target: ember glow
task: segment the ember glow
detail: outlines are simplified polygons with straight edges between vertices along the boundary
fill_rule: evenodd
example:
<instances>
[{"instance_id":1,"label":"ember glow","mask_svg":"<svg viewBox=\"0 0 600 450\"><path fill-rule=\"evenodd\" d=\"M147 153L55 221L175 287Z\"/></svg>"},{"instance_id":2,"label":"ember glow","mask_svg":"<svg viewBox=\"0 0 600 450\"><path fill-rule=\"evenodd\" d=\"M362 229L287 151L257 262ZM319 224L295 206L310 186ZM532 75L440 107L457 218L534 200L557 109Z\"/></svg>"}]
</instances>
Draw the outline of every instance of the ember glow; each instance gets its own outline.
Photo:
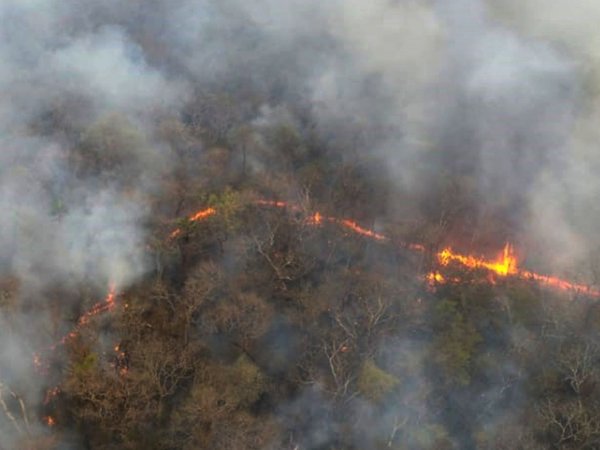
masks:
<instances>
[{"instance_id":1,"label":"ember glow","mask_svg":"<svg viewBox=\"0 0 600 450\"><path fill-rule=\"evenodd\" d=\"M388 241L387 237L374 231L363 227L353 220L349 219L344 219L331 216L326 216L317 211L308 216L306 223L313 225L320 225L325 222L334 223L356 234L360 235L379 241ZM262 206L281 208L286 208L295 211L301 210L298 206L281 201L257 200L255 204Z\"/></svg>"},{"instance_id":2,"label":"ember glow","mask_svg":"<svg viewBox=\"0 0 600 450\"><path fill-rule=\"evenodd\" d=\"M574 283L560 278L541 274L525 270L519 272L519 274L522 278L532 280L544 285L557 289L567 291L576 291L594 297L600 297L600 290L592 288L586 285L578 283Z\"/></svg>"},{"instance_id":3,"label":"ember glow","mask_svg":"<svg viewBox=\"0 0 600 450\"><path fill-rule=\"evenodd\" d=\"M60 392L60 388L57 386L54 387L47 390L44 398L43 405L48 405L54 399L58 396Z\"/></svg>"},{"instance_id":4,"label":"ember glow","mask_svg":"<svg viewBox=\"0 0 600 450\"><path fill-rule=\"evenodd\" d=\"M115 301L116 293L114 285L111 286L107 295L103 301L99 302L94 305L80 317L76 325L76 329L80 327L89 323L90 319L95 316L101 313L109 311L113 309L115 305ZM71 333L64 337L62 342L61 340L62 344L66 338L70 337Z\"/></svg>"},{"instance_id":5,"label":"ember glow","mask_svg":"<svg viewBox=\"0 0 600 450\"><path fill-rule=\"evenodd\" d=\"M357 234L380 241L385 241L389 239L387 237L372 230L367 229L362 227L355 222L347 219L332 219L347 229Z\"/></svg>"},{"instance_id":6,"label":"ember glow","mask_svg":"<svg viewBox=\"0 0 600 450\"><path fill-rule=\"evenodd\" d=\"M52 427L56 424L55 419L51 416L45 416L43 419L44 422L47 426Z\"/></svg>"},{"instance_id":7,"label":"ember glow","mask_svg":"<svg viewBox=\"0 0 600 450\"><path fill-rule=\"evenodd\" d=\"M123 377L128 374L128 368L127 355L120 344L116 344L113 348L115 355L115 360L113 366L119 375Z\"/></svg>"},{"instance_id":8,"label":"ember glow","mask_svg":"<svg viewBox=\"0 0 600 450\"><path fill-rule=\"evenodd\" d=\"M266 200L260 199L261 200L256 200L254 203L261 206L265 206L281 208L286 208L294 210L298 208L297 206L288 204L287 202Z\"/></svg>"}]
</instances>

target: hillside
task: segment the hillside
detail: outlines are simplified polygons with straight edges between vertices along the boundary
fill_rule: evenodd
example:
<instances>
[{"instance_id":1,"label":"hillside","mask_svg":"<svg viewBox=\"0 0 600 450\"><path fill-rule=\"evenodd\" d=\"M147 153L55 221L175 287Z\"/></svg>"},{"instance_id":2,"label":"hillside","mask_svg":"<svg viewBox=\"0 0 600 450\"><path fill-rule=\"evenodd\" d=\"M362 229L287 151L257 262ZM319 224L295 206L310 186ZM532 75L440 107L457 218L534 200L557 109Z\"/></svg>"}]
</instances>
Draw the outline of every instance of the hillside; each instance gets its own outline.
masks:
<instances>
[{"instance_id":1,"label":"hillside","mask_svg":"<svg viewBox=\"0 0 600 450\"><path fill-rule=\"evenodd\" d=\"M178 0L172 1L3 0L0 7L0 450L255 450L600 449L600 236L598 124L600 101L597 27L600 9L588 1L447 0L302 1Z\"/></svg>"}]
</instances>

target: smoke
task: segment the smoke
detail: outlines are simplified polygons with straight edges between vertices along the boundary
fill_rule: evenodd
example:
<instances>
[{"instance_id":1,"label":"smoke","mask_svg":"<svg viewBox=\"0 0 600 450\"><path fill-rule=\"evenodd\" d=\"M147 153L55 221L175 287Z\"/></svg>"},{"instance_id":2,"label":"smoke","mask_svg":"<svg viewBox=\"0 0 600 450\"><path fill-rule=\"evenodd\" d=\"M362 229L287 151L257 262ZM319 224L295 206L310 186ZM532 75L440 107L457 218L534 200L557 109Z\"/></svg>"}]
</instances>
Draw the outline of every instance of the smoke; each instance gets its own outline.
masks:
<instances>
[{"instance_id":1,"label":"smoke","mask_svg":"<svg viewBox=\"0 0 600 450\"><path fill-rule=\"evenodd\" d=\"M63 303L78 300L72 293L84 282L100 300L111 282L120 290L147 271L144 248L146 239L144 227L150 195L156 194L158 178L170 168L168 148L153 138L155 117L179 107L186 94L185 82L172 80L146 62L143 49L129 37L127 31L116 24L89 23L82 29L80 21L87 22L73 4L52 1L7 2L0 4L0 56L2 63L0 70L0 206L3 212L0 218L0 274L15 277L20 281L20 290L12 294L18 305L40 305L35 314L14 312L2 322L22 323L22 327L4 327L0 342L0 381L20 393L25 392L33 427L37 422L35 406L40 397L39 379L32 373L32 353L55 337L48 334L50 327L45 325L45 306L57 299L49 292L58 287L71 294L61 296ZM2 411L1 415L2 445L11 445L10 436L19 439L19 431ZM2 394L5 399L11 397L5 389Z\"/></svg>"},{"instance_id":2,"label":"smoke","mask_svg":"<svg viewBox=\"0 0 600 450\"><path fill-rule=\"evenodd\" d=\"M146 272L144 223L151 211L149 198L159 190L159 180L173 169L172 150L157 138L157 118L182 113L195 92L226 90L244 100L249 92L261 99L253 120L259 134L266 123L286 122L300 129L301 121L289 116L301 111L313 117L319 137L348 160L382 160L388 172L382 174L401 192L419 195L434 190L442 176L464 177L480 217L505 215L520 239L553 267L573 267L589 258L589 251L600 244L593 236L600 215L597 138L599 64L597 20L600 9L593 1L498 1L490 8L481 0L275 1L141 1L5 0L0 5L0 210L0 269L22 280L21 296L43 304L48 287L94 281L99 295L110 281L123 289Z\"/></svg>"},{"instance_id":3,"label":"smoke","mask_svg":"<svg viewBox=\"0 0 600 450\"><path fill-rule=\"evenodd\" d=\"M0 50L3 61L2 91L6 93L0 101L2 138L2 177L0 202L5 213L0 220L2 254L9 271L28 281L25 286L62 282L87 277L127 284L144 270L141 255L143 233L140 226L145 209L143 192L162 171L167 158L162 156L160 144L151 141L151 116L180 103L185 90L181 83L171 83L162 74L145 63L142 50L117 27L101 26L73 36L60 13L65 5L54 2L3 2L1 16L6 25ZM62 119L82 139L75 139L44 123L44 117L51 114L67 116ZM81 168L84 158L95 160L97 167ZM106 120L109 114L121 114L121 120ZM77 111L69 110L68 98L77 105ZM115 140L113 149L101 139ZM139 192L125 192L132 186L138 187Z\"/></svg>"},{"instance_id":4,"label":"smoke","mask_svg":"<svg viewBox=\"0 0 600 450\"><path fill-rule=\"evenodd\" d=\"M314 111L321 127L334 129L336 134L351 133L362 137L355 146L345 149L362 157L373 153L383 157L392 165L397 182L410 183L416 176L411 166L426 140L426 119L434 107L430 93L439 74L443 32L439 19L426 3L375 1L366 6L360 2L345 2L331 19L331 32L335 40L341 43L339 52L314 78L311 97Z\"/></svg>"},{"instance_id":5,"label":"smoke","mask_svg":"<svg viewBox=\"0 0 600 450\"><path fill-rule=\"evenodd\" d=\"M576 117L567 137L560 159L555 160L555 164L547 167L531 194L532 232L538 232L541 240L552 244L552 251L562 256L562 264L567 267L581 262L597 252L598 244L594 231L600 215L595 200L600 188L596 174L599 160L598 153L595 148L597 140L597 120L599 112L598 79L600 64L597 45L600 35L595 25L600 15L600 8L594 2L586 1L569 2L559 1L546 6L535 0L522 4L507 0L494 3L493 10L499 19L530 38L548 42L576 61L578 82L580 86L582 99L576 112Z\"/></svg>"}]
</instances>

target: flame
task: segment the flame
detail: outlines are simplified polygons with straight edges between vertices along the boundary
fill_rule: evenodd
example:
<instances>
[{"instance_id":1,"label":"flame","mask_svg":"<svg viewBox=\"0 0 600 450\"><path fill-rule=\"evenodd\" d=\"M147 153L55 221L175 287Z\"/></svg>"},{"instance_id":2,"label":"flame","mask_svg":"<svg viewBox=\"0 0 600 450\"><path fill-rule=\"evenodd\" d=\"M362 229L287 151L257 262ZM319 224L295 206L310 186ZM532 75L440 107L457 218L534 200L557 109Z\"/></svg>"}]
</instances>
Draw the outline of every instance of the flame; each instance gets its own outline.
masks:
<instances>
[{"instance_id":1,"label":"flame","mask_svg":"<svg viewBox=\"0 0 600 450\"><path fill-rule=\"evenodd\" d=\"M546 275L523 269L519 269L513 246L507 243L496 260L488 260L471 255L466 255L454 252L451 248L446 248L437 254L440 265L446 266L452 262L458 263L470 269L485 269L496 275L503 277L512 276L526 280L532 280L547 286L558 290L579 292L596 297L600 297L600 290L592 288L584 284L576 283L554 276ZM433 277L433 272L427 276L427 280L431 283L436 283L440 284L445 282L445 280Z\"/></svg>"},{"instance_id":2,"label":"flame","mask_svg":"<svg viewBox=\"0 0 600 450\"><path fill-rule=\"evenodd\" d=\"M191 222L195 222L200 221L206 218L216 214L216 210L211 207L204 209L190 215L187 219ZM173 239L180 235L182 232L181 228L175 228L170 234L168 238Z\"/></svg>"},{"instance_id":3,"label":"flame","mask_svg":"<svg viewBox=\"0 0 600 450\"><path fill-rule=\"evenodd\" d=\"M409 243L404 246L413 251L420 252L425 252L425 246L424 246L421 244Z\"/></svg>"},{"instance_id":4,"label":"flame","mask_svg":"<svg viewBox=\"0 0 600 450\"><path fill-rule=\"evenodd\" d=\"M51 416L45 416L43 419L44 423L48 426L51 427L55 426L56 422L54 418Z\"/></svg>"},{"instance_id":5,"label":"flame","mask_svg":"<svg viewBox=\"0 0 600 450\"><path fill-rule=\"evenodd\" d=\"M290 205L286 202L260 199L253 202L256 204L262 206L267 206L281 208L290 208L294 209L298 208L294 205Z\"/></svg>"},{"instance_id":6,"label":"flame","mask_svg":"<svg viewBox=\"0 0 600 450\"><path fill-rule=\"evenodd\" d=\"M42 372L43 370L43 364L41 356L39 352L34 352L33 357L33 365L36 371L38 372Z\"/></svg>"},{"instance_id":7,"label":"flame","mask_svg":"<svg viewBox=\"0 0 600 450\"><path fill-rule=\"evenodd\" d=\"M116 306L116 287L111 283L109 290L106 296L102 301L98 302L80 316L75 326L66 334L56 342L52 344L45 349L46 352L53 352L57 349L59 345L63 345L77 336L83 326L87 325L93 317L105 312L111 311ZM36 371L40 373L46 373L49 368L48 361L43 360L41 352L38 351L33 353L33 365Z\"/></svg>"},{"instance_id":8,"label":"flame","mask_svg":"<svg viewBox=\"0 0 600 450\"><path fill-rule=\"evenodd\" d=\"M498 257L494 261L472 255L455 252L449 247L444 249L437 254L437 260L441 266L447 266L451 263L455 263L471 269L487 269L491 274L503 277L512 276L528 280L532 280L552 288L565 291L574 291L581 292L594 297L600 297L600 290L549 275L540 274L527 270L519 269L513 246L507 243ZM317 211L307 215L305 221L308 225L319 226L327 222L337 225L355 234L381 242L390 242L390 238L373 230L361 226L355 221L350 219L324 215ZM116 291L112 285L105 299L95 304L79 318L74 328L56 343L47 348L53 352L59 344L64 344L78 335L80 328L88 324L94 316L111 310L115 307ZM288 209L294 211L304 211L297 205L288 203L283 201L259 199L252 202L258 206ZM217 214L217 210L213 206L200 210L188 216L189 222L197 222ZM436 270L425 276L427 282L431 286L457 280L457 278L448 279ZM33 354L33 364L37 371L41 371L45 368L40 351ZM425 246L419 243L398 243L403 247L416 252L425 252ZM169 235L170 240L178 237L182 232L182 228L175 228ZM118 345L114 350L122 360L126 357Z\"/></svg>"},{"instance_id":9,"label":"flame","mask_svg":"<svg viewBox=\"0 0 600 450\"><path fill-rule=\"evenodd\" d=\"M191 222L195 222L200 221L208 217L215 215L218 212L214 208L210 207L191 214L187 219ZM173 239L180 235L182 232L181 228L175 228L170 234L168 238Z\"/></svg>"},{"instance_id":10,"label":"flame","mask_svg":"<svg viewBox=\"0 0 600 450\"><path fill-rule=\"evenodd\" d=\"M444 283L446 280L444 276L437 271L434 271L429 273L426 277L427 281L431 284L440 283Z\"/></svg>"},{"instance_id":11,"label":"flame","mask_svg":"<svg viewBox=\"0 0 600 450\"><path fill-rule=\"evenodd\" d=\"M429 273L425 276L429 290L434 290L438 285L450 283L460 283L460 277L448 277L440 273L440 272L436 270Z\"/></svg>"},{"instance_id":12,"label":"flame","mask_svg":"<svg viewBox=\"0 0 600 450\"><path fill-rule=\"evenodd\" d=\"M120 376L124 376L128 374L128 369L127 356L125 352L122 348L120 344L116 344L113 348L114 352L116 353L115 360L112 365L119 374Z\"/></svg>"},{"instance_id":13,"label":"flame","mask_svg":"<svg viewBox=\"0 0 600 450\"><path fill-rule=\"evenodd\" d=\"M520 274L522 278L532 280L559 290L580 292L595 297L600 297L600 290L592 288L589 286L584 284L576 283L556 277L542 274L538 274L524 269Z\"/></svg>"},{"instance_id":14,"label":"flame","mask_svg":"<svg viewBox=\"0 0 600 450\"><path fill-rule=\"evenodd\" d=\"M436 254L440 266L446 266L453 262L471 269L487 269L491 274L503 277L514 276L528 280L533 280L549 287L560 290L582 292L590 296L600 297L600 290L591 288L583 284L574 283L557 277L535 273L531 271L519 269L518 262L513 246L508 242L495 260L489 260L473 255L463 254L453 251L449 246ZM390 242L389 237L361 226L356 222L350 219L343 219L331 216L324 216L318 211L307 217L306 224L318 226L326 222L337 224L356 234L382 242ZM268 200L257 200L253 203L262 206L280 208L287 208L293 211L299 211L300 207L282 201ZM449 280L435 270L426 276L426 281L431 285L435 283L439 284L450 281L459 281L456 277ZM419 243L399 243L403 247L416 252L425 252L425 246Z\"/></svg>"},{"instance_id":15,"label":"flame","mask_svg":"<svg viewBox=\"0 0 600 450\"><path fill-rule=\"evenodd\" d=\"M322 224L324 219L322 215L318 212L316 212L311 216L309 218L308 223L313 225L317 226Z\"/></svg>"},{"instance_id":16,"label":"flame","mask_svg":"<svg viewBox=\"0 0 600 450\"><path fill-rule=\"evenodd\" d=\"M582 292L588 295L600 298L600 290L549 275L540 274L519 268L517 259L513 246L508 242L495 260L488 260L482 257L456 252L449 247L445 248L436 255L440 266L444 267L454 263L472 269L484 269L494 276L506 277L511 276L526 280L532 280L557 290ZM82 327L87 325L93 317L112 310L115 306L117 293L115 286L111 285L105 298L95 304L88 310L80 316L72 330L55 343L48 347L45 351L54 351L59 345L63 345L78 335ZM391 242L390 238L373 230L363 227L353 220L331 216L326 216L317 211L306 215L305 221L308 225L319 226L327 222L337 225L355 234L381 242ZM125 376L128 372L127 355L118 343L112 348L116 354L114 366L120 376ZM435 289L436 285L460 281L458 277L448 278L436 270L426 275L425 279L430 289ZM299 206L281 201L269 200L255 200L255 204L260 206L276 208L284 208L294 211L304 211ZM191 222L197 222L218 214L215 208L210 207L197 211L186 218ZM49 367L47 361L43 361L41 352L34 352L33 357L33 366L39 372L46 372ZM47 390L43 403L47 406L60 392L60 388L57 386ZM398 243L403 247L416 252L425 252L425 246L419 243ZM42 419L47 426L52 427L56 425L55 419L51 416L46 416ZM175 228L169 235L169 239L174 239L182 233L182 228ZM341 351L349 351L345 347Z\"/></svg>"},{"instance_id":17,"label":"flame","mask_svg":"<svg viewBox=\"0 0 600 450\"><path fill-rule=\"evenodd\" d=\"M380 241L385 241L389 239L387 237L374 231L364 228L360 226L355 222L347 219L333 219L343 226L357 234L374 239Z\"/></svg>"},{"instance_id":18,"label":"flame","mask_svg":"<svg viewBox=\"0 0 600 450\"><path fill-rule=\"evenodd\" d=\"M110 285L109 291L107 295L103 301L99 302L94 305L80 317L77 323L76 328L78 328L89 323L90 319L95 316L101 313L112 310L114 308L115 304L116 291L114 285ZM69 336L74 332L70 332L66 337L73 337Z\"/></svg>"},{"instance_id":19,"label":"flame","mask_svg":"<svg viewBox=\"0 0 600 450\"><path fill-rule=\"evenodd\" d=\"M349 230L357 234L380 241L385 241L389 239L387 237L372 230L362 227L356 222L350 219L343 219L331 216L326 216L317 211L315 212L307 218L306 222L311 225L320 225L325 222L336 223ZM301 209L296 205L281 201L261 200L256 200L254 203L261 206L280 208L287 208L293 211L298 211Z\"/></svg>"},{"instance_id":20,"label":"flame","mask_svg":"<svg viewBox=\"0 0 600 450\"><path fill-rule=\"evenodd\" d=\"M514 253L513 247L507 243L498 258L494 261L489 261L482 258L478 258L472 255L465 255L453 252L451 248L446 248L438 253L438 261L442 266L446 266L453 261L457 262L464 266L472 269L479 268L483 268L501 276L513 275L518 273L517 264L517 259Z\"/></svg>"}]
</instances>

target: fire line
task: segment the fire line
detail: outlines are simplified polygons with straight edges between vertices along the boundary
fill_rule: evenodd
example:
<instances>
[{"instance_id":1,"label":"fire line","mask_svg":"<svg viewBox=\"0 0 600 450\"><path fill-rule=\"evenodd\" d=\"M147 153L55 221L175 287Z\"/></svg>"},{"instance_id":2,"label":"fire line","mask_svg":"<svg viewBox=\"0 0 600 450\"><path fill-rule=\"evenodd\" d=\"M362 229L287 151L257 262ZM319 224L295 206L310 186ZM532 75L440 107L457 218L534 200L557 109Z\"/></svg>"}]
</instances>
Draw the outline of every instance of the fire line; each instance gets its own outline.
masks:
<instances>
[{"instance_id":1,"label":"fire line","mask_svg":"<svg viewBox=\"0 0 600 450\"><path fill-rule=\"evenodd\" d=\"M75 338L83 327L88 324L93 317L105 312L112 310L115 306L116 294L116 288L112 285L111 285L108 293L102 301L98 302L80 316L77 322L73 328L59 340L46 348L41 352L35 352L33 356L33 364L35 369L41 373L46 373L48 369L47 361L43 360L42 353L52 353L60 346Z\"/></svg>"},{"instance_id":2,"label":"fire line","mask_svg":"<svg viewBox=\"0 0 600 450\"><path fill-rule=\"evenodd\" d=\"M518 268L518 261L513 246L507 243L496 260L489 260L472 255L461 254L447 247L436 254L440 266L446 266L452 262L471 269L484 269L495 275L503 277L512 276L527 280L532 280L552 288L564 291L574 291L583 293L587 295L600 298L600 290L591 288L585 284L576 283L556 277ZM390 242L389 237L361 226L352 220L323 215L319 212L314 212L307 220L308 224L317 226L325 222L334 223L353 233L382 242ZM281 208L288 208L294 211L300 210L298 206L279 201L259 200L254 203L260 205ZM420 243L401 243L403 247L416 252L425 252L425 247ZM431 283L445 283L444 277L437 271L430 274L426 277Z\"/></svg>"},{"instance_id":3,"label":"fire line","mask_svg":"<svg viewBox=\"0 0 600 450\"><path fill-rule=\"evenodd\" d=\"M512 276L527 280L532 280L552 288L564 291L574 291L583 293L590 296L600 298L600 291L583 284L573 282L556 277L518 268L517 259L512 245L506 244L501 253L494 261L472 255L458 253L447 247L436 254L439 266L448 266L451 262L470 269L484 269L495 275L502 277ZM315 212L306 218L306 223L313 226L320 226L325 223L334 224L349 232L380 242L391 242L390 238L373 230L363 227L351 219L324 215L319 212ZM54 351L59 345L63 345L78 334L81 328L89 323L92 318L102 313L112 310L115 305L116 291L112 285L105 299L95 304L80 317L72 330L55 343L47 348L46 351ZM253 202L257 206L286 209L297 212L302 210L299 206L282 201L260 199ZM218 211L212 207L207 207L190 214L187 219L190 222L199 222L216 215ZM441 284L447 281L437 270L425 276L430 284ZM425 247L420 243L400 243L403 247L416 252L425 252ZM41 354L37 351L34 355L34 366L39 370L44 370ZM169 239L177 239L183 232L182 228L177 227L169 235Z\"/></svg>"},{"instance_id":4,"label":"fire line","mask_svg":"<svg viewBox=\"0 0 600 450\"><path fill-rule=\"evenodd\" d=\"M484 269L495 275L502 277L512 276L526 280L532 280L552 288L564 291L573 291L580 292L593 297L600 298L600 291L583 284L576 283L556 277L518 268L517 260L513 246L507 243L498 257L494 261L472 255L458 253L447 247L436 254L439 266L447 266L451 263L455 263L470 269ZM355 221L350 219L324 215L319 212L315 212L306 218L306 223L313 226L320 226L325 222L337 225L349 232L380 242L391 242L390 238L373 230L361 226ZM115 287L111 285L106 297L81 315L73 329L58 341L45 349L46 352L53 352L59 345L63 345L77 336L81 328L89 323L92 318L102 313L110 311L115 307L116 293ZM293 211L302 211L299 206L281 201L259 199L253 203L259 206L286 209ZM199 222L217 214L217 209L209 207L188 215L188 222ZM432 271L425 277L430 284L442 284L448 281L439 271ZM40 351L33 354L33 363L36 370L45 373L49 367L44 364ZM426 247L418 243L400 243L403 247L416 252L424 252ZM61 391L57 386L47 391L45 405ZM178 238L183 232L182 228L177 227L167 236L172 240ZM50 416L46 416L43 421L50 427L55 426L55 420ZM125 357L118 344L114 349L121 358ZM122 375L127 373L126 365L119 370Z\"/></svg>"},{"instance_id":5,"label":"fire line","mask_svg":"<svg viewBox=\"0 0 600 450\"><path fill-rule=\"evenodd\" d=\"M446 266L451 263L455 263L470 269L484 269L497 276L504 277L511 276L527 280L532 280L551 288L566 291L574 291L583 293L587 295L600 298L600 291L583 284L573 282L556 277L518 268L518 262L512 245L507 243L498 257L494 261L472 255L455 252L449 247L445 248L436 254L440 266ZM324 215L319 212L315 212L307 216L306 223L313 226L319 226L326 222L337 225L349 232L381 242L391 242L390 238L373 230L361 226L352 219ZM259 206L286 209L297 212L303 210L297 205L281 201L260 199L253 202ZM214 208L206 208L187 217L190 222L200 221L218 213ZM437 271L431 273L426 277L430 283L443 283L447 280ZM425 252L425 247L419 243L399 243L404 247L415 252ZM171 239L178 237L183 231L177 227L170 235Z\"/></svg>"}]
</instances>

